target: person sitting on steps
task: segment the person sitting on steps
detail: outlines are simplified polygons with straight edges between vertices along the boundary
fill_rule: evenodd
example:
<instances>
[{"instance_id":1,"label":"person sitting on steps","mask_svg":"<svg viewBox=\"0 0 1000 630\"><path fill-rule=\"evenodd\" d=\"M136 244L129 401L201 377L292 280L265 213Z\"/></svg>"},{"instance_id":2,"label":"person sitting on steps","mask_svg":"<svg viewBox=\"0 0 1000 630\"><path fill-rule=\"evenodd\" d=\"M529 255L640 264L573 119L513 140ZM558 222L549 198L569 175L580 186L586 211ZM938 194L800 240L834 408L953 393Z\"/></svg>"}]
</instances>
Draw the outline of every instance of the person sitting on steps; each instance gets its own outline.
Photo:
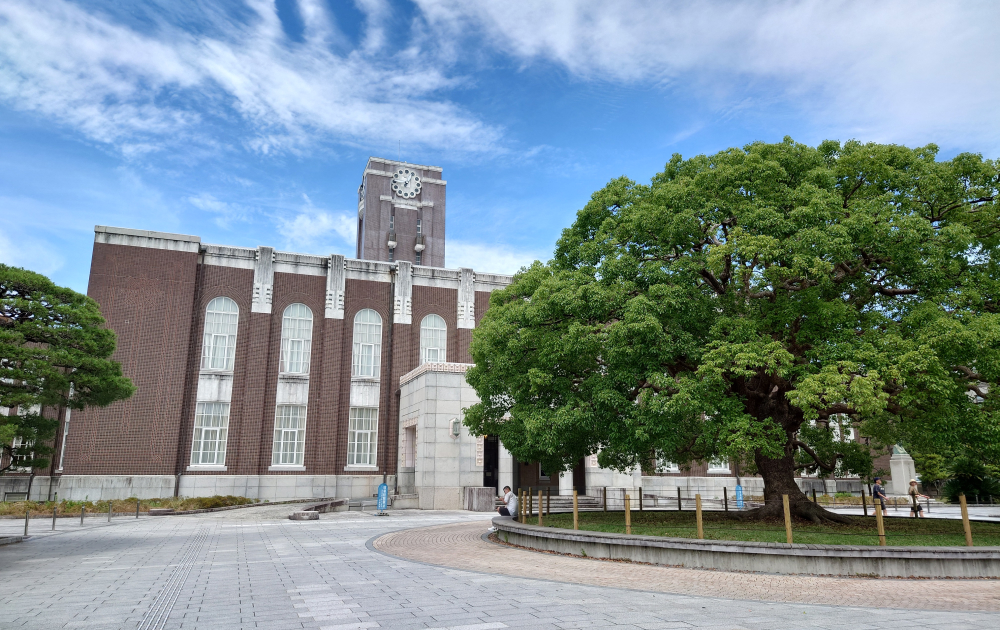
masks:
<instances>
[{"instance_id":1,"label":"person sitting on steps","mask_svg":"<svg viewBox=\"0 0 1000 630\"><path fill-rule=\"evenodd\" d=\"M518 502L517 497L508 485L503 488L504 493L503 498L505 505L497 508L498 514L502 516L511 516L516 517L517 513L517 508Z\"/></svg>"}]
</instances>

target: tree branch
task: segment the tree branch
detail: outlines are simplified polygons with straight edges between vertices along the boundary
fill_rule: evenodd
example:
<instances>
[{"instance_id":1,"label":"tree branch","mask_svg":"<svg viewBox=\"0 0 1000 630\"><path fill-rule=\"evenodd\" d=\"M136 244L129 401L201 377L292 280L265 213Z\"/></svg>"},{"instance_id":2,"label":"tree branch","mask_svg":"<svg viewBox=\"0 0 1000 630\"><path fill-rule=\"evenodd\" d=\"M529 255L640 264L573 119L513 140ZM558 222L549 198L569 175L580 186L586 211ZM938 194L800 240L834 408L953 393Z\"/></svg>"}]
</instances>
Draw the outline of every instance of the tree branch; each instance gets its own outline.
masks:
<instances>
[{"instance_id":1,"label":"tree branch","mask_svg":"<svg viewBox=\"0 0 1000 630\"><path fill-rule=\"evenodd\" d=\"M826 464L822 462L816 453L808 445L797 439L793 441L793 446L800 448L810 456L816 463L820 467L829 472L834 472L838 460L843 457L843 453L835 453L832 464Z\"/></svg>"},{"instance_id":2,"label":"tree branch","mask_svg":"<svg viewBox=\"0 0 1000 630\"><path fill-rule=\"evenodd\" d=\"M979 381L985 381L986 379L981 375L975 372L969 368L965 366L961 365L957 365L952 368L954 370L959 371L964 373L968 379Z\"/></svg>"}]
</instances>

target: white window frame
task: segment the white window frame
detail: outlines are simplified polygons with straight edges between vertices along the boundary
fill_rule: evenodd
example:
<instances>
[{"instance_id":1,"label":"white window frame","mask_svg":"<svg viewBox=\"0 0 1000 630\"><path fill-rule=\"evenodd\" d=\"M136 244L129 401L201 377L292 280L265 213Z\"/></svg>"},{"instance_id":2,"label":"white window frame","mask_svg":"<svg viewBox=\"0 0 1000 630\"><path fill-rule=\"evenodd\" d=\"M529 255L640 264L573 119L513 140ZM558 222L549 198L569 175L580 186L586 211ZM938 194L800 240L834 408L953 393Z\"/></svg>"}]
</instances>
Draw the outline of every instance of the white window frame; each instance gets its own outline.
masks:
<instances>
[{"instance_id":1,"label":"white window frame","mask_svg":"<svg viewBox=\"0 0 1000 630\"><path fill-rule=\"evenodd\" d=\"M381 352L382 318L374 309L362 309L355 315L353 331L352 372L352 378L379 380L381 373Z\"/></svg>"},{"instance_id":2,"label":"white window frame","mask_svg":"<svg viewBox=\"0 0 1000 630\"><path fill-rule=\"evenodd\" d=\"M712 473L719 474L726 473L731 473L730 463L728 459L724 458L717 458L709 461L707 473Z\"/></svg>"},{"instance_id":3,"label":"white window frame","mask_svg":"<svg viewBox=\"0 0 1000 630\"><path fill-rule=\"evenodd\" d=\"M11 459L11 466L7 472L12 473L30 473L32 469L28 466L20 466L15 463L19 461L30 461L34 459L34 453L33 451L26 455L13 456ZM15 436L11 444L12 448L17 449L26 445L30 448L33 444L33 442L26 443L21 436Z\"/></svg>"},{"instance_id":4,"label":"white window frame","mask_svg":"<svg viewBox=\"0 0 1000 630\"><path fill-rule=\"evenodd\" d=\"M228 437L228 425L230 413L230 403L223 401L198 401L196 405L196 412L192 440L192 446L190 464L190 469L225 469L225 465ZM213 450L207 450L205 445L214 445ZM206 433L212 437L206 441Z\"/></svg>"},{"instance_id":5,"label":"white window frame","mask_svg":"<svg viewBox=\"0 0 1000 630\"><path fill-rule=\"evenodd\" d=\"M278 405L276 409L273 435L271 468L295 468L304 469L304 451L307 417L307 409L305 405Z\"/></svg>"},{"instance_id":6,"label":"white window frame","mask_svg":"<svg viewBox=\"0 0 1000 630\"><path fill-rule=\"evenodd\" d=\"M225 296L218 296L210 301L206 309L204 324L203 343L201 370L226 372L233 370L239 318L239 308L235 301Z\"/></svg>"},{"instance_id":7,"label":"white window frame","mask_svg":"<svg viewBox=\"0 0 1000 630\"><path fill-rule=\"evenodd\" d=\"M294 303L287 306L283 312L279 372L286 374L297 374L308 375L310 370L313 317L312 311L306 305L299 303Z\"/></svg>"},{"instance_id":8,"label":"white window frame","mask_svg":"<svg viewBox=\"0 0 1000 630\"><path fill-rule=\"evenodd\" d=\"M420 329L420 364L429 363L442 363L447 362L447 326L443 317L436 314L429 314L422 319Z\"/></svg>"},{"instance_id":9,"label":"white window frame","mask_svg":"<svg viewBox=\"0 0 1000 630\"><path fill-rule=\"evenodd\" d=\"M374 407L350 407L349 414L348 456L347 468L361 468L372 469L377 467L378 410Z\"/></svg>"}]
</instances>

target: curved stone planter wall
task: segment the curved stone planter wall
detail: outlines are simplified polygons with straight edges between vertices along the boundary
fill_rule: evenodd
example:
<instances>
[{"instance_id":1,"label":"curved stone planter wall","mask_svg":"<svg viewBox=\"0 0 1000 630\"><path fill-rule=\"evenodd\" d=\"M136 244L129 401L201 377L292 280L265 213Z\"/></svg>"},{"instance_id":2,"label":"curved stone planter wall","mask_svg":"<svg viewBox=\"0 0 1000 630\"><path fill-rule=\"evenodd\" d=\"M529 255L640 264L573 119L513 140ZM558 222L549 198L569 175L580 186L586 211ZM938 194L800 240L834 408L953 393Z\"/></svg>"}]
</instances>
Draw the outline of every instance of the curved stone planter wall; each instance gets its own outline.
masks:
<instances>
[{"instance_id":1,"label":"curved stone planter wall","mask_svg":"<svg viewBox=\"0 0 1000 630\"><path fill-rule=\"evenodd\" d=\"M532 549L611 559L625 559L639 562L695 568L792 574L845 575L894 577L955 578L1000 578L1000 547L895 547L804 545L636 536L545 527L519 523L508 517L497 517L492 520L499 537L506 542Z\"/></svg>"}]
</instances>

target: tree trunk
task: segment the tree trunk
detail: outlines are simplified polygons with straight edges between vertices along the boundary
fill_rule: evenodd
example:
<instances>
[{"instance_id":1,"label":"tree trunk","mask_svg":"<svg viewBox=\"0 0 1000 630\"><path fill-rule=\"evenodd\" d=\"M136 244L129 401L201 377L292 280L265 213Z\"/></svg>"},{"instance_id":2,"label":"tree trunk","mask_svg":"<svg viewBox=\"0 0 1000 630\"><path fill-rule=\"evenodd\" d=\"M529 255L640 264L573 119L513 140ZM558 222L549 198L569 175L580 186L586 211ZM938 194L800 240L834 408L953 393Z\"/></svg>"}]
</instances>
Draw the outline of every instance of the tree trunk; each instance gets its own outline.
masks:
<instances>
[{"instance_id":1,"label":"tree trunk","mask_svg":"<svg viewBox=\"0 0 1000 630\"><path fill-rule=\"evenodd\" d=\"M775 459L765 457L759 452L755 452L755 464L764 482L764 507L745 512L746 518L757 519L783 519L783 496L788 494L791 516L810 520L816 523L827 521L848 523L849 519L841 515L833 513L812 502L799 488L795 481L794 452L789 445L783 457Z\"/></svg>"}]
</instances>

